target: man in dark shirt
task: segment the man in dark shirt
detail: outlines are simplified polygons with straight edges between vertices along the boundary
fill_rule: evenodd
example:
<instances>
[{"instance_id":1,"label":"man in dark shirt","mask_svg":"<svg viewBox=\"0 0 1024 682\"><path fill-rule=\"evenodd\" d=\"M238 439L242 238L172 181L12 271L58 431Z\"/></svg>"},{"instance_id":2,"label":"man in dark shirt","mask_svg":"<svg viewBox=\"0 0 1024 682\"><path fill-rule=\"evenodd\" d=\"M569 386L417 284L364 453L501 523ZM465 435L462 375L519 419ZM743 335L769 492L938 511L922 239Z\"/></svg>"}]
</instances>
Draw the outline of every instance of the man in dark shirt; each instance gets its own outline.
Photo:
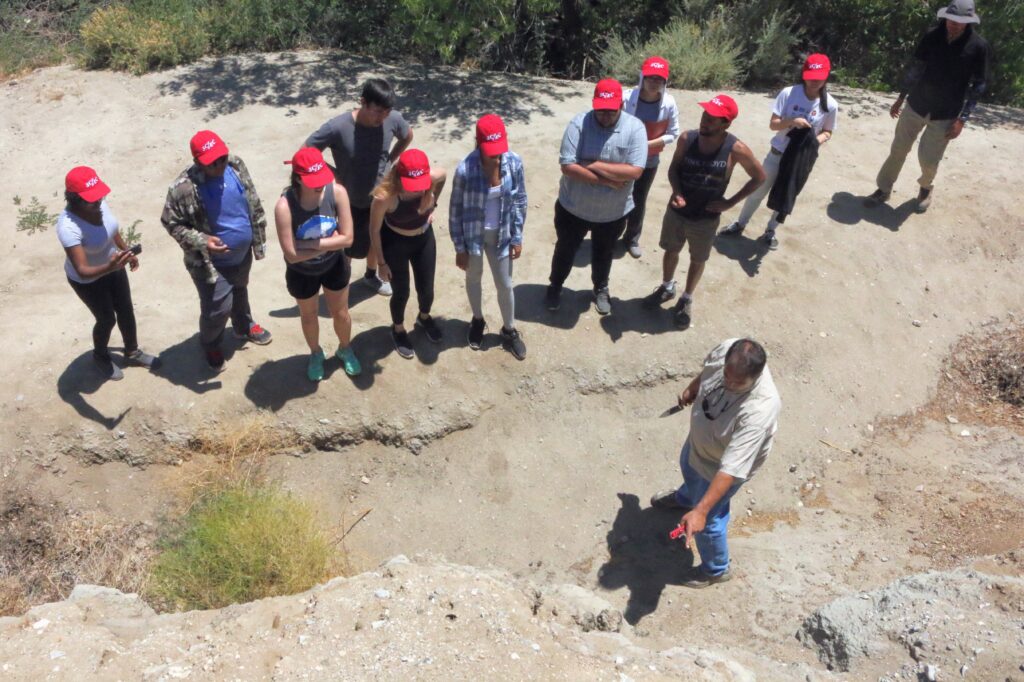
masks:
<instances>
[{"instance_id":1,"label":"man in dark shirt","mask_svg":"<svg viewBox=\"0 0 1024 682\"><path fill-rule=\"evenodd\" d=\"M369 220L371 200L370 193L383 176L388 165L396 160L412 141L412 130L401 114L393 110L395 95L391 85L383 79L370 79L364 84L358 109L344 113L328 121L309 137L304 144L322 150L330 148L333 157L336 181L344 186L349 196L353 220L354 242L346 251L348 258L367 259L367 271L362 281L381 295L391 296L391 284L381 280L376 273L376 256L370 247Z\"/></svg>"},{"instance_id":2,"label":"man in dark shirt","mask_svg":"<svg viewBox=\"0 0 1024 682\"><path fill-rule=\"evenodd\" d=\"M980 97L986 90L990 55L989 44L974 31L973 25L980 23L972 0L951 0L949 5L938 12L940 23L922 38L915 50L912 64L906 74L899 97L890 109L890 116L899 118L890 152L877 177L877 190L866 199L866 205L873 206L888 201L894 184L918 135L924 130L917 150L922 173L916 211L922 214L930 205L933 182L948 142L958 137Z\"/></svg>"}]
</instances>

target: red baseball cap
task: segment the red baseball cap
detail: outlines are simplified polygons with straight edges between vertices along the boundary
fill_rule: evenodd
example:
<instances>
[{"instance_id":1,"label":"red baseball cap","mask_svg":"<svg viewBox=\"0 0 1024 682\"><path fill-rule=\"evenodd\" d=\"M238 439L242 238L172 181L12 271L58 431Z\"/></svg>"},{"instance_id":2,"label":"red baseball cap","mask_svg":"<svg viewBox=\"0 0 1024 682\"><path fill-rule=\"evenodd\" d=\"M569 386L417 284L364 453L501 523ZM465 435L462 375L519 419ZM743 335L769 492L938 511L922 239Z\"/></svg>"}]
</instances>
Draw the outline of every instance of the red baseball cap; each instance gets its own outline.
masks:
<instances>
[{"instance_id":1,"label":"red baseball cap","mask_svg":"<svg viewBox=\"0 0 1024 682\"><path fill-rule=\"evenodd\" d=\"M207 130L197 132L191 139L190 144L190 149L193 157L199 164L208 165L229 153L228 148L221 138L214 132Z\"/></svg>"},{"instance_id":2,"label":"red baseball cap","mask_svg":"<svg viewBox=\"0 0 1024 682\"><path fill-rule=\"evenodd\" d=\"M304 147L296 152L292 159L284 162L292 165L294 170L298 175L302 184L309 188L316 189L330 184L334 179L334 174L324 160L321 152L313 147Z\"/></svg>"},{"instance_id":3,"label":"red baseball cap","mask_svg":"<svg viewBox=\"0 0 1024 682\"><path fill-rule=\"evenodd\" d=\"M661 77L667 81L669 77L669 62L665 58L658 56L651 56L643 63L642 70L642 77L654 76Z\"/></svg>"},{"instance_id":4,"label":"red baseball cap","mask_svg":"<svg viewBox=\"0 0 1024 682\"><path fill-rule=\"evenodd\" d=\"M432 184L429 161L425 153L417 149L408 149L400 155L396 167L404 191L411 192L417 192L429 190Z\"/></svg>"},{"instance_id":5,"label":"red baseball cap","mask_svg":"<svg viewBox=\"0 0 1024 682\"><path fill-rule=\"evenodd\" d=\"M109 194L110 189L98 176L95 170L86 166L78 166L69 171L65 180L66 191L77 194L86 202L95 202Z\"/></svg>"},{"instance_id":6,"label":"red baseball cap","mask_svg":"<svg viewBox=\"0 0 1024 682\"><path fill-rule=\"evenodd\" d=\"M823 80L827 79L830 73L831 66L829 58L824 54L817 53L809 55L805 61L803 68L802 78L806 80Z\"/></svg>"},{"instance_id":7,"label":"red baseball cap","mask_svg":"<svg viewBox=\"0 0 1024 682\"><path fill-rule=\"evenodd\" d=\"M699 105L710 115L714 117L723 118L729 121L733 121L738 115L738 107L735 101L730 97L723 94L719 94L705 102L700 102Z\"/></svg>"},{"instance_id":8,"label":"red baseball cap","mask_svg":"<svg viewBox=\"0 0 1024 682\"><path fill-rule=\"evenodd\" d=\"M497 114L487 114L480 118L476 125L476 138L482 154L489 156L496 156L506 153L508 149L507 134L503 121Z\"/></svg>"},{"instance_id":9,"label":"red baseball cap","mask_svg":"<svg viewBox=\"0 0 1024 682\"><path fill-rule=\"evenodd\" d=\"M595 88L591 107L595 110L617 110L621 108L622 104L622 86L617 80L609 78L598 82Z\"/></svg>"}]
</instances>

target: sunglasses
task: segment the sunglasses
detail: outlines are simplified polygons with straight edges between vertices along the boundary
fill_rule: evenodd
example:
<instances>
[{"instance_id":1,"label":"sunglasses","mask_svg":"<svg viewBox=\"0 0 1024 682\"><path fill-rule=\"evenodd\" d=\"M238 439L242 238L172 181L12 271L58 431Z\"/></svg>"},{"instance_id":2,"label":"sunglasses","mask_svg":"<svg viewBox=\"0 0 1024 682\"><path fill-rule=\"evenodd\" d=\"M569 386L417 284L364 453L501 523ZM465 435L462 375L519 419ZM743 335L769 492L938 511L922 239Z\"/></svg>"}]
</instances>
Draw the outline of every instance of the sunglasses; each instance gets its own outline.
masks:
<instances>
[{"instance_id":1,"label":"sunglasses","mask_svg":"<svg viewBox=\"0 0 1024 682\"><path fill-rule=\"evenodd\" d=\"M701 407L705 417L710 421L715 420L737 401L734 400L730 402L724 400L726 390L723 382L707 393L701 403Z\"/></svg>"}]
</instances>

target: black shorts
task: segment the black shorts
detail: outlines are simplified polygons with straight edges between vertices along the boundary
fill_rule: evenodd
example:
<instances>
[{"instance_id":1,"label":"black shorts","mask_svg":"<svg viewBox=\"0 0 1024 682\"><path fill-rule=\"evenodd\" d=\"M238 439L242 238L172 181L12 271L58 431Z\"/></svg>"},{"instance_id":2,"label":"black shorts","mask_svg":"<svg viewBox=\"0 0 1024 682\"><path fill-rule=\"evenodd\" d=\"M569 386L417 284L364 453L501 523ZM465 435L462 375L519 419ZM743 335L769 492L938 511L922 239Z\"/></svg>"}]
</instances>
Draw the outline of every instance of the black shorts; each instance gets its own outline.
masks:
<instances>
[{"instance_id":1,"label":"black shorts","mask_svg":"<svg viewBox=\"0 0 1024 682\"><path fill-rule=\"evenodd\" d=\"M309 274L297 271L291 267L286 267L286 284L288 292L296 299L303 300L316 296L322 287L327 290L340 291L346 288L350 283L351 270L348 260L342 253L337 260L327 271L320 274Z\"/></svg>"},{"instance_id":2,"label":"black shorts","mask_svg":"<svg viewBox=\"0 0 1024 682\"><path fill-rule=\"evenodd\" d=\"M365 259L369 252L371 244L369 228L370 211L370 207L362 208L351 205L350 209L353 220L353 244L344 251L349 258Z\"/></svg>"}]
</instances>

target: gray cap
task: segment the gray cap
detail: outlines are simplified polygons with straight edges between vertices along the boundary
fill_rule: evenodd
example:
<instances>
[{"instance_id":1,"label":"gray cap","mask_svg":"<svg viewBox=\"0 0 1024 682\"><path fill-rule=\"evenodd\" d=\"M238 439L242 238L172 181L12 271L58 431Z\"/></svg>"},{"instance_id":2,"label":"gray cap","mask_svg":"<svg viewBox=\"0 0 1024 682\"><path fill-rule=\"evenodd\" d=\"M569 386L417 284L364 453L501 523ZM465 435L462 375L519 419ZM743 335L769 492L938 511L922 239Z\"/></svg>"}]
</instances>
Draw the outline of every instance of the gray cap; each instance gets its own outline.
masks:
<instances>
[{"instance_id":1,"label":"gray cap","mask_svg":"<svg viewBox=\"0 0 1024 682\"><path fill-rule=\"evenodd\" d=\"M980 17L976 14L974 0L951 0L947 7L939 10L937 16L941 19L945 19L959 23L966 24L980 24Z\"/></svg>"}]
</instances>

